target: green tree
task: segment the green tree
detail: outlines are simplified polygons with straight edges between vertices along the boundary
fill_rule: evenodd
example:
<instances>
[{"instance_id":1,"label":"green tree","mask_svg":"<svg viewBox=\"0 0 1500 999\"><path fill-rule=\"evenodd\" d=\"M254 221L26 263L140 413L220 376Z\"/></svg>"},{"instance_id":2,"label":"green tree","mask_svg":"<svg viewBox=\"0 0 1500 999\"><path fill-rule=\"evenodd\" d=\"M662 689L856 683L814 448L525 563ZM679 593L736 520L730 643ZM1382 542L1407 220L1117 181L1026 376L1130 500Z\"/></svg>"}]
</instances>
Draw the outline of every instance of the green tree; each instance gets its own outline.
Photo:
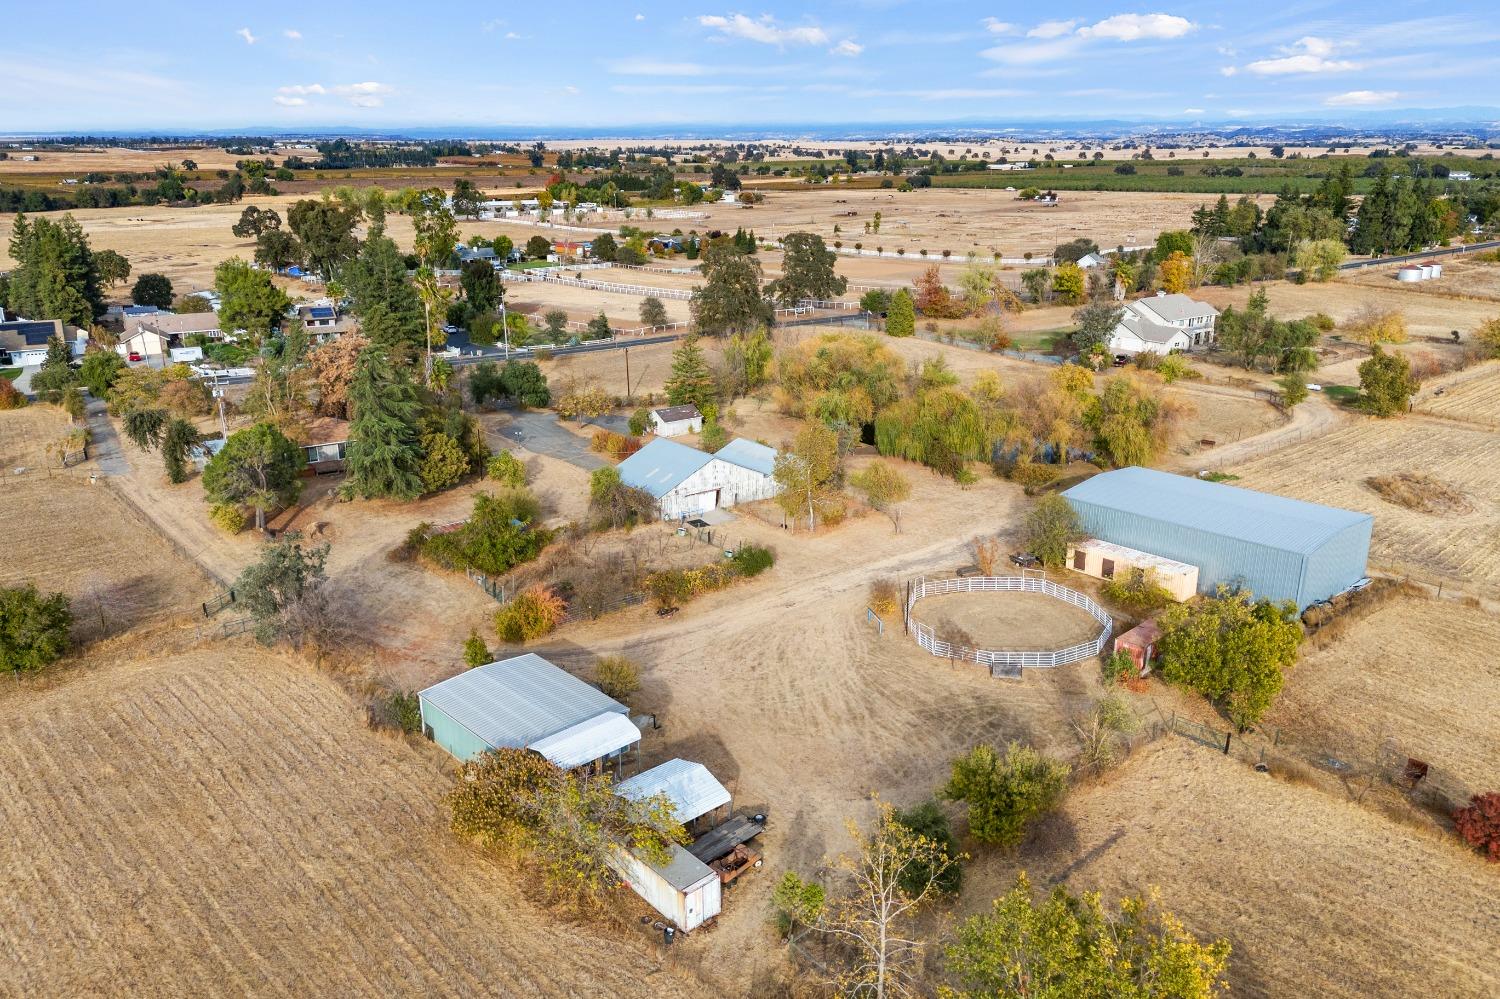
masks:
<instances>
[{"instance_id":1,"label":"green tree","mask_svg":"<svg viewBox=\"0 0 1500 999\"><path fill-rule=\"evenodd\" d=\"M470 668L474 668L485 665L492 661L492 656L483 639L476 630L472 629L463 646L463 657L466 665Z\"/></svg>"},{"instance_id":2,"label":"green tree","mask_svg":"<svg viewBox=\"0 0 1500 999\"><path fill-rule=\"evenodd\" d=\"M71 367L71 351L66 341L56 335L48 339L47 353L40 370L32 377L31 388L43 401L59 405L65 393L79 383L79 374Z\"/></svg>"},{"instance_id":3,"label":"green tree","mask_svg":"<svg viewBox=\"0 0 1500 999\"><path fill-rule=\"evenodd\" d=\"M910 808L893 812L891 819L939 848L933 853L931 862L924 856L904 870L900 887L910 895L918 894L929 882L939 894L957 896L962 878L961 855L948 818L936 801L928 800ZM931 869L935 864L940 870L935 872Z\"/></svg>"},{"instance_id":4,"label":"green tree","mask_svg":"<svg viewBox=\"0 0 1500 999\"><path fill-rule=\"evenodd\" d=\"M455 215L462 218L477 218L480 212L481 193L471 180L464 178L459 178L455 182L451 197L452 210Z\"/></svg>"},{"instance_id":5,"label":"green tree","mask_svg":"<svg viewBox=\"0 0 1500 999\"><path fill-rule=\"evenodd\" d=\"M244 330L257 339L263 339L284 321L291 303L285 293L274 284L268 272L255 269L239 258L232 258L219 264L215 269L215 289L220 296L219 321L224 330Z\"/></svg>"},{"instance_id":6,"label":"green tree","mask_svg":"<svg viewBox=\"0 0 1500 999\"><path fill-rule=\"evenodd\" d=\"M905 288L901 288L891 296L885 328L886 333L893 337L909 337L915 333L915 307L911 295Z\"/></svg>"},{"instance_id":7,"label":"green tree","mask_svg":"<svg viewBox=\"0 0 1500 999\"><path fill-rule=\"evenodd\" d=\"M1233 354L1237 354L1246 371L1252 369L1260 359L1270 353L1277 335L1276 321L1268 312L1268 298L1264 289L1257 289L1249 298L1244 310L1237 310L1232 306L1226 308L1220 317L1217 327L1217 340L1220 347Z\"/></svg>"},{"instance_id":8,"label":"green tree","mask_svg":"<svg viewBox=\"0 0 1500 999\"><path fill-rule=\"evenodd\" d=\"M191 449L199 443L200 435L194 426L185 419L175 418L168 422L162 433L160 450L165 470L170 481L175 484L184 482L188 479L187 463L191 453Z\"/></svg>"},{"instance_id":9,"label":"green tree","mask_svg":"<svg viewBox=\"0 0 1500 999\"><path fill-rule=\"evenodd\" d=\"M710 241L702 256L701 271L703 282L694 290L691 305L693 318L700 332L711 335L748 332L760 326L771 326L774 322L774 309L761 293L762 267L754 257L738 252L728 240Z\"/></svg>"},{"instance_id":10,"label":"green tree","mask_svg":"<svg viewBox=\"0 0 1500 999\"><path fill-rule=\"evenodd\" d=\"M502 450L487 461L486 468L486 477L507 486L518 488L526 485L526 468L524 463L509 451Z\"/></svg>"},{"instance_id":11,"label":"green tree","mask_svg":"<svg viewBox=\"0 0 1500 999\"><path fill-rule=\"evenodd\" d=\"M251 507L256 511L256 528L264 530L266 511L283 507L296 499L302 488L300 473L305 464L304 452L272 425L260 423L231 435L222 449L210 459L202 475L205 497L211 505L226 504Z\"/></svg>"},{"instance_id":12,"label":"green tree","mask_svg":"<svg viewBox=\"0 0 1500 999\"><path fill-rule=\"evenodd\" d=\"M1049 567L1060 568L1065 566L1068 548L1087 536L1075 511L1065 498L1055 493L1050 493L1037 501L1027 515L1024 528L1025 543L1029 551Z\"/></svg>"},{"instance_id":13,"label":"green tree","mask_svg":"<svg viewBox=\"0 0 1500 999\"><path fill-rule=\"evenodd\" d=\"M142 450L153 450L158 447L168 418L165 410L158 408L133 408L124 413L123 428L126 437Z\"/></svg>"},{"instance_id":14,"label":"green tree","mask_svg":"<svg viewBox=\"0 0 1500 999\"><path fill-rule=\"evenodd\" d=\"M897 533L900 531L900 504L910 497L911 483L892 463L880 461L872 463L849 478L849 484L863 495L871 507L886 514L890 518Z\"/></svg>"},{"instance_id":15,"label":"green tree","mask_svg":"<svg viewBox=\"0 0 1500 999\"><path fill-rule=\"evenodd\" d=\"M717 395L717 387L696 336L690 335L683 340L673 352L671 370L664 387L670 405L694 404L701 409L714 401Z\"/></svg>"},{"instance_id":16,"label":"green tree","mask_svg":"<svg viewBox=\"0 0 1500 999\"><path fill-rule=\"evenodd\" d=\"M817 517L842 508L832 485L839 469L838 436L825 423L813 422L804 426L795 439L793 446L778 453L773 470L773 477L781 489L776 498L778 505L792 518L806 514L809 531L815 529Z\"/></svg>"},{"instance_id":17,"label":"green tree","mask_svg":"<svg viewBox=\"0 0 1500 999\"><path fill-rule=\"evenodd\" d=\"M1409 361L1402 354L1385 352L1376 344L1370 358L1359 365L1361 395L1360 400L1366 410L1379 417L1386 418L1400 414L1408 409L1410 399L1420 386L1419 381L1412 375Z\"/></svg>"},{"instance_id":18,"label":"green tree","mask_svg":"<svg viewBox=\"0 0 1500 999\"><path fill-rule=\"evenodd\" d=\"M769 334L763 327L748 334L732 334L724 350L724 367L726 374L726 386L732 394L737 395L752 391L767 382L774 350Z\"/></svg>"},{"instance_id":19,"label":"green tree","mask_svg":"<svg viewBox=\"0 0 1500 999\"><path fill-rule=\"evenodd\" d=\"M655 296L647 295L641 302L639 313L640 319L643 325L649 327L660 327L668 325L669 317L662 301Z\"/></svg>"},{"instance_id":20,"label":"green tree","mask_svg":"<svg viewBox=\"0 0 1500 999\"><path fill-rule=\"evenodd\" d=\"M982 744L953 761L950 779L940 793L943 798L967 803L970 834L981 842L1003 846L1013 846L1021 843L1027 823L1057 807L1066 791L1070 769L1068 765L1045 756L1032 748L1011 741L1003 757L991 746Z\"/></svg>"},{"instance_id":21,"label":"green tree","mask_svg":"<svg viewBox=\"0 0 1500 999\"><path fill-rule=\"evenodd\" d=\"M344 263L355 258L361 249L353 231L360 221L360 211L357 206L331 201L307 199L297 202L288 210L287 224L300 242L309 266L326 280L332 279Z\"/></svg>"},{"instance_id":22,"label":"green tree","mask_svg":"<svg viewBox=\"0 0 1500 999\"><path fill-rule=\"evenodd\" d=\"M132 269L129 260L121 254L113 250L106 249L94 253L94 261L99 280L106 286L112 286L120 284L129 278Z\"/></svg>"},{"instance_id":23,"label":"green tree","mask_svg":"<svg viewBox=\"0 0 1500 999\"><path fill-rule=\"evenodd\" d=\"M1085 305L1074 311L1073 318L1078 326L1071 336L1074 345L1085 359L1093 355L1107 353L1110 340L1124 313L1123 308L1113 303L1096 302Z\"/></svg>"},{"instance_id":24,"label":"green tree","mask_svg":"<svg viewBox=\"0 0 1500 999\"><path fill-rule=\"evenodd\" d=\"M152 306L163 309L170 309L173 303L173 287L170 279L158 273L144 273L137 278L131 293L132 302L137 305Z\"/></svg>"},{"instance_id":25,"label":"green tree","mask_svg":"<svg viewBox=\"0 0 1500 999\"><path fill-rule=\"evenodd\" d=\"M538 409L547 407L551 402L551 395L547 380L537 363L530 361L507 361L500 369L499 378L501 391L504 396L515 401L524 407Z\"/></svg>"},{"instance_id":26,"label":"green tree","mask_svg":"<svg viewBox=\"0 0 1500 999\"><path fill-rule=\"evenodd\" d=\"M546 236L536 235L529 238L526 245L526 254L530 259L539 260L545 259L552 251L552 243Z\"/></svg>"},{"instance_id":27,"label":"green tree","mask_svg":"<svg viewBox=\"0 0 1500 999\"><path fill-rule=\"evenodd\" d=\"M1221 939L1205 944L1188 932L1179 919L1163 909L1156 893L1122 899L1118 918L1105 912L1098 892L1074 897L1060 884L1039 902L1024 871L1011 891L994 902L989 913L971 917L959 926L956 940L946 948L947 967L959 986L941 990L945 999L989 999L1005 995L1035 999L1215 999L1229 994L1226 973L1231 946Z\"/></svg>"},{"instance_id":28,"label":"green tree","mask_svg":"<svg viewBox=\"0 0 1500 999\"><path fill-rule=\"evenodd\" d=\"M70 649L70 634L73 618L68 597L62 593L42 594L33 583L17 587L0 587L0 668L16 673L37 671L61 658Z\"/></svg>"},{"instance_id":29,"label":"green tree","mask_svg":"<svg viewBox=\"0 0 1500 999\"><path fill-rule=\"evenodd\" d=\"M593 340L610 339L613 335L608 318L602 310L595 317L588 322L586 329L586 334L588 338Z\"/></svg>"},{"instance_id":30,"label":"green tree","mask_svg":"<svg viewBox=\"0 0 1500 999\"><path fill-rule=\"evenodd\" d=\"M265 233L281 230L282 221L278 213L272 209L263 210L256 206L250 205L244 208L238 221L231 226L232 235L242 239L256 239Z\"/></svg>"},{"instance_id":31,"label":"green tree","mask_svg":"<svg viewBox=\"0 0 1500 999\"><path fill-rule=\"evenodd\" d=\"M46 219L28 220L24 214L16 214L8 251L15 265L7 277L6 294L8 308L21 315L38 319L53 319L84 328L104 312L98 269L87 239L81 227L69 213L56 223Z\"/></svg>"},{"instance_id":32,"label":"green tree","mask_svg":"<svg viewBox=\"0 0 1500 999\"><path fill-rule=\"evenodd\" d=\"M1283 686L1285 671L1295 663L1304 635L1295 606L1289 602L1255 601L1249 593L1221 587L1216 595L1169 608L1157 619L1163 633L1157 645L1158 671L1164 679L1193 689L1227 712L1231 720L1242 729L1255 723L1268 710Z\"/></svg>"},{"instance_id":33,"label":"green tree","mask_svg":"<svg viewBox=\"0 0 1500 999\"><path fill-rule=\"evenodd\" d=\"M423 492L422 465L423 454L419 428L420 406L417 390L405 372L396 368L380 350L370 347L360 354L349 390L350 438L346 460L347 488L351 494L363 498L414 499Z\"/></svg>"},{"instance_id":34,"label":"green tree","mask_svg":"<svg viewBox=\"0 0 1500 999\"><path fill-rule=\"evenodd\" d=\"M244 569L234 584L236 600L255 620L257 638L267 645L280 634L296 641L298 631L308 623L309 610L322 610L320 589L326 581L327 544L307 549L302 547L300 535L293 531L262 549L256 561Z\"/></svg>"},{"instance_id":35,"label":"green tree","mask_svg":"<svg viewBox=\"0 0 1500 999\"><path fill-rule=\"evenodd\" d=\"M1175 251L1186 256L1192 256L1195 249L1194 234L1189 230L1171 230L1162 232L1157 236L1153 255L1158 262L1166 261Z\"/></svg>"},{"instance_id":36,"label":"green tree","mask_svg":"<svg viewBox=\"0 0 1500 999\"><path fill-rule=\"evenodd\" d=\"M1277 382L1280 387L1280 400L1283 408L1290 409L1307 399L1309 392L1307 381L1302 373L1294 371L1282 376Z\"/></svg>"},{"instance_id":37,"label":"green tree","mask_svg":"<svg viewBox=\"0 0 1500 999\"><path fill-rule=\"evenodd\" d=\"M592 252L597 259L604 262L615 262L617 254L617 243L613 235L607 232L595 236L592 242ZM647 325L661 325L648 323Z\"/></svg>"},{"instance_id":38,"label":"green tree","mask_svg":"<svg viewBox=\"0 0 1500 999\"><path fill-rule=\"evenodd\" d=\"M877 316L887 313L891 307L892 297L891 292L877 288L872 288L862 294L859 303L862 310Z\"/></svg>"},{"instance_id":39,"label":"green tree","mask_svg":"<svg viewBox=\"0 0 1500 999\"><path fill-rule=\"evenodd\" d=\"M595 677L597 685L608 696L620 701L625 702L640 689L640 668L635 662L623 656L605 656L595 664Z\"/></svg>"},{"instance_id":40,"label":"green tree","mask_svg":"<svg viewBox=\"0 0 1500 999\"><path fill-rule=\"evenodd\" d=\"M790 307L805 299L831 300L843 295L847 288L847 279L836 274L835 266L837 255L827 248L821 236L807 232L793 232L782 238L783 258L782 276L766 285L766 295L783 306Z\"/></svg>"},{"instance_id":41,"label":"green tree","mask_svg":"<svg viewBox=\"0 0 1500 999\"><path fill-rule=\"evenodd\" d=\"M429 268L444 267L452 255L458 240L457 227L453 212L444 204L444 196L441 190L431 189L421 196L417 210L413 213L414 249L419 259Z\"/></svg>"},{"instance_id":42,"label":"green tree","mask_svg":"<svg viewBox=\"0 0 1500 999\"><path fill-rule=\"evenodd\" d=\"M362 333L397 362L410 363L426 347L423 303L408 275L405 258L394 243L379 226L372 228L357 257L344 267L341 275L353 304L352 311L359 317Z\"/></svg>"},{"instance_id":43,"label":"green tree","mask_svg":"<svg viewBox=\"0 0 1500 999\"><path fill-rule=\"evenodd\" d=\"M257 237L254 259L257 264L278 271L302 260L304 252L301 243L294 234L279 229L264 232Z\"/></svg>"},{"instance_id":44,"label":"green tree","mask_svg":"<svg viewBox=\"0 0 1500 999\"><path fill-rule=\"evenodd\" d=\"M1077 305L1083 302L1086 296L1086 278L1081 268L1075 263L1063 263L1052 271L1052 290L1064 304Z\"/></svg>"},{"instance_id":45,"label":"green tree","mask_svg":"<svg viewBox=\"0 0 1500 999\"><path fill-rule=\"evenodd\" d=\"M1325 282L1333 278L1346 257L1346 248L1341 239L1307 239L1296 244L1293 260L1294 266L1298 268L1309 281Z\"/></svg>"},{"instance_id":46,"label":"green tree","mask_svg":"<svg viewBox=\"0 0 1500 999\"><path fill-rule=\"evenodd\" d=\"M504 289L494 268L488 261L476 259L466 262L460 273L460 283L464 297L472 312L481 314L490 312L497 309L503 296Z\"/></svg>"}]
</instances>

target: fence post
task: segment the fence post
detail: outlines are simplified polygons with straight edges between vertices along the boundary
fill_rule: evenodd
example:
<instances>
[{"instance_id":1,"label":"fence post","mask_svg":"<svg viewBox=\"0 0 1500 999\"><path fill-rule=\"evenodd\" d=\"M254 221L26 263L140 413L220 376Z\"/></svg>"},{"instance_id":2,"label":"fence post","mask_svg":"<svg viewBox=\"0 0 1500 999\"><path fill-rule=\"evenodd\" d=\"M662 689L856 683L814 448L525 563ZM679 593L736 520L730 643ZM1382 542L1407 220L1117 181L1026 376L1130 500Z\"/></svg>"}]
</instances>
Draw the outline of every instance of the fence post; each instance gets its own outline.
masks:
<instances>
[{"instance_id":1,"label":"fence post","mask_svg":"<svg viewBox=\"0 0 1500 999\"><path fill-rule=\"evenodd\" d=\"M1225 742L1223 751L1225 755L1229 754L1230 747L1232 736L1232 730L1225 732Z\"/></svg>"}]
</instances>

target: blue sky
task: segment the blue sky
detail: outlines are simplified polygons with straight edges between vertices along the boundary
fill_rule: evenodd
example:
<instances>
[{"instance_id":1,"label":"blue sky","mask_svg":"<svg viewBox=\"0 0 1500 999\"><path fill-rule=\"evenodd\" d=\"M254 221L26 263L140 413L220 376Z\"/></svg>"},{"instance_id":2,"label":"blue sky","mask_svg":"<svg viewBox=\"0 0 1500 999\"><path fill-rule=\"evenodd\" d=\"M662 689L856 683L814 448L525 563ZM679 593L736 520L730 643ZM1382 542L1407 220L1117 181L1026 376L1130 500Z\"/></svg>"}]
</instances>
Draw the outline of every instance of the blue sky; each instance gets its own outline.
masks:
<instances>
[{"instance_id":1,"label":"blue sky","mask_svg":"<svg viewBox=\"0 0 1500 999\"><path fill-rule=\"evenodd\" d=\"M100 129L454 125L591 126L687 123L772 124L1161 116L1210 120L1312 111L1327 116L1392 108L1495 105L1500 68L1500 26L1493 0L1426 5L1390 2L1212 3L1124 6L1089 3L1035 4L873 0L736 8L694 3L617 2L525 5L455 1L430 6L372 0L358 5L16 4L7 20L7 52L0 70L0 132Z\"/></svg>"}]
</instances>

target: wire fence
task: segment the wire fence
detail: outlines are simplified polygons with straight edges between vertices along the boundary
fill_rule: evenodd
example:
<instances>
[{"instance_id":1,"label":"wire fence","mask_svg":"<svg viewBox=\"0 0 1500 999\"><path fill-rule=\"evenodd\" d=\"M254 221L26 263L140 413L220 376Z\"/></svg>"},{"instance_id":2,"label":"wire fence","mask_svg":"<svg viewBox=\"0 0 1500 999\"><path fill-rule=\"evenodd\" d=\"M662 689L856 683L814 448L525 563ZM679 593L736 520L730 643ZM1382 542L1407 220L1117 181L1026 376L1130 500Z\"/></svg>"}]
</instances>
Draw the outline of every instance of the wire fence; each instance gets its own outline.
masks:
<instances>
[{"instance_id":1,"label":"wire fence","mask_svg":"<svg viewBox=\"0 0 1500 999\"><path fill-rule=\"evenodd\" d=\"M938 657L975 663L989 667L992 677L1020 678L1023 668L1052 668L1099 655L1112 634L1113 620L1109 613L1087 596L1046 579L1032 576L971 577L930 580L920 577L909 586L905 614L906 627L919 646ZM1095 639L1061 649L1044 651L1020 651L983 649L941 640L933 627L915 620L912 613L914 605L923 598L958 592L1026 592L1039 593L1083 609L1102 626Z\"/></svg>"}]
</instances>

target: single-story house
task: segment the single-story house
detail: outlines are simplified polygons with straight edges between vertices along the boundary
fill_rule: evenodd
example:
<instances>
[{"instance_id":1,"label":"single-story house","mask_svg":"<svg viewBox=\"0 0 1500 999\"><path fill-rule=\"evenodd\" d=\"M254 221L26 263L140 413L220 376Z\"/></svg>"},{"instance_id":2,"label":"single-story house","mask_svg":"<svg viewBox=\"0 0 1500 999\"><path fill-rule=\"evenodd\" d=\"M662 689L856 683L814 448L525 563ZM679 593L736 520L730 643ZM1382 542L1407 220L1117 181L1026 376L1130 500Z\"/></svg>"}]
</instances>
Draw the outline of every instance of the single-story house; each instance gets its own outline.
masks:
<instances>
[{"instance_id":1,"label":"single-story house","mask_svg":"<svg viewBox=\"0 0 1500 999\"><path fill-rule=\"evenodd\" d=\"M1447 179L1453 181L1469 181L1473 179L1473 175L1472 171L1450 171L1447 176Z\"/></svg>"},{"instance_id":2,"label":"single-story house","mask_svg":"<svg viewBox=\"0 0 1500 999\"><path fill-rule=\"evenodd\" d=\"M304 434L306 441L302 446L307 464L305 469L314 475L344 471L349 435L349 425L347 421L330 417L320 417L312 420L306 425Z\"/></svg>"},{"instance_id":3,"label":"single-story house","mask_svg":"<svg viewBox=\"0 0 1500 999\"><path fill-rule=\"evenodd\" d=\"M1097 252L1091 252L1086 254L1077 261L1077 265L1082 269L1087 270L1106 265L1108 261L1107 257Z\"/></svg>"},{"instance_id":4,"label":"single-story house","mask_svg":"<svg viewBox=\"0 0 1500 999\"><path fill-rule=\"evenodd\" d=\"M165 311L154 305L132 305L124 306L116 304L108 306L104 317L108 320L117 320L123 322L126 318L156 315L161 312Z\"/></svg>"},{"instance_id":5,"label":"single-story house","mask_svg":"<svg viewBox=\"0 0 1500 999\"><path fill-rule=\"evenodd\" d=\"M1112 333L1108 348L1115 354L1128 355L1149 352L1165 355L1175 351L1187 351L1212 345L1216 338L1216 321L1220 313L1212 305L1194 300L1186 295L1158 293L1155 297L1125 303L1123 315Z\"/></svg>"},{"instance_id":6,"label":"single-story house","mask_svg":"<svg viewBox=\"0 0 1500 999\"><path fill-rule=\"evenodd\" d=\"M1016 162L993 163L987 164L986 169L1000 171L1020 171L1032 169L1028 161Z\"/></svg>"},{"instance_id":7,"label":"single-story house","mask_svg":"<svg viewBox=\"0 0 1500 999\"><path fill-rule=\"evenodd\" d=\"M493 262L497 256L493 246L479 246L475 247L460 245L455 249L455 254L461 264L467 263L474 260L482 260L488 262Z\"/></svg>"},{"instance_id":8,"label":"single-story house","mask_svg":"<svg viewBox=\"0 0 1500 999\"><path fill-rule=\"evenodd\" d=\"M673 437L688 433L698 433L702 431L703 418L696 406L690 404L653 409L650 413L652 432L659 437Z\"/></svg>"},{"instance_id":9,"label":"single-story house","mask_svg":"<svg viewBox=\"0 0 1500 999\"><path fill-rule=\"evenodd\" d=\"M552 256L561 261L573 259L586 259L592 255L592 242L557 241L552 244Z\"/></svg>"},{"instance_id":10,"label":"single-story house","mask_svg":"<svg viewBox=\"0 0 1500 999\"><path fill-rule=\"evenodd\" d=\"M1096 539L1088 539L1068 547L1067 565L1075 571L1100 579L1111 580L1135 571L1147 572L1178 601L1190 599L1197 592L1198 570L1195 566L1138 550Z\"/></svg>"},{"instance_id":11,"label":"single-story house","mask_svg":"<svg viewBox=\"0 0 1500 999\"><path fill-rule=\"evenodd\" d=\"M716 508L731 507L739 503L771 498L781 491L772 474L776 455L775 449L738 438L713 455L667 439L658 437L619 464L618 471L624 484L645 491L657 500L662 519L686 519Z\"/></svg>"},{"instance_id":12,"label":"single-story house","mask_svg":"<svg viewBox=\"0 0 1500 999\"><path fill-rule=\"evenodd\" d=\"M672 845L670 860L664 865L653 864L626 850L619 851L611 865L625 882L664 917L686 932L721 913L722 885L719 873L681 846ZM712 827L728 815L732 803L730 794L703 764L676 758L615 785L615 793L635 801L662 794L672 803L674 818L692 833Z\"/></svg>"},{"instance_id":13,"label":"single-story house","mask_svg":"<svg viewBox=\"0 0 1500 999\"><path fill-rule=\"evenodd\" d=\"M59 320L14 320L0 323L0 366L13 367L31 367L41 365L46 359L50 341L58 337L72 344L67 333L76 329L66 326ZM86 334L76 331L83 336L86 344Z\"/></svg>"},{"instance_id":14,"label":"single-story house","mask_svg":"<svg viewBox=\"0 0 1500 999\"><path fill-rule=\"evenodd\" d=\"M212 340L221 340L225 337L215 312L177 314L168 312L159 312L154 314L135 316L127 315L124 320L124 331L119 340L116 349L123 357L135 352L148 359L166 357L171 348L182 346L189 336L200 335Z\"/></svg>"},{"instance_id":15,"label":"single-story house","mask_svg":"<svg viewBox=\"0 0 1500 999\"><path fill-rule=\"evenodd\" d=\"M466 671L418 692L423 734L464 762L496 749L515 748L532 750L563 769L602 768L639 744L641 732L630 719L627 707L534 653L528 653Z\"/></svg>"},{"instance_id":16,"label":"single-story house","mask_svg":"<svg viewBox=\"0 0 1500 999\"><path fill-rule=\"evenodd\" d=\"M654 236L646 240L646 246L649 253L663 254L675 252L684 252L685 244L682 238L677 236Z\"/></svg>"}]
</instances>

